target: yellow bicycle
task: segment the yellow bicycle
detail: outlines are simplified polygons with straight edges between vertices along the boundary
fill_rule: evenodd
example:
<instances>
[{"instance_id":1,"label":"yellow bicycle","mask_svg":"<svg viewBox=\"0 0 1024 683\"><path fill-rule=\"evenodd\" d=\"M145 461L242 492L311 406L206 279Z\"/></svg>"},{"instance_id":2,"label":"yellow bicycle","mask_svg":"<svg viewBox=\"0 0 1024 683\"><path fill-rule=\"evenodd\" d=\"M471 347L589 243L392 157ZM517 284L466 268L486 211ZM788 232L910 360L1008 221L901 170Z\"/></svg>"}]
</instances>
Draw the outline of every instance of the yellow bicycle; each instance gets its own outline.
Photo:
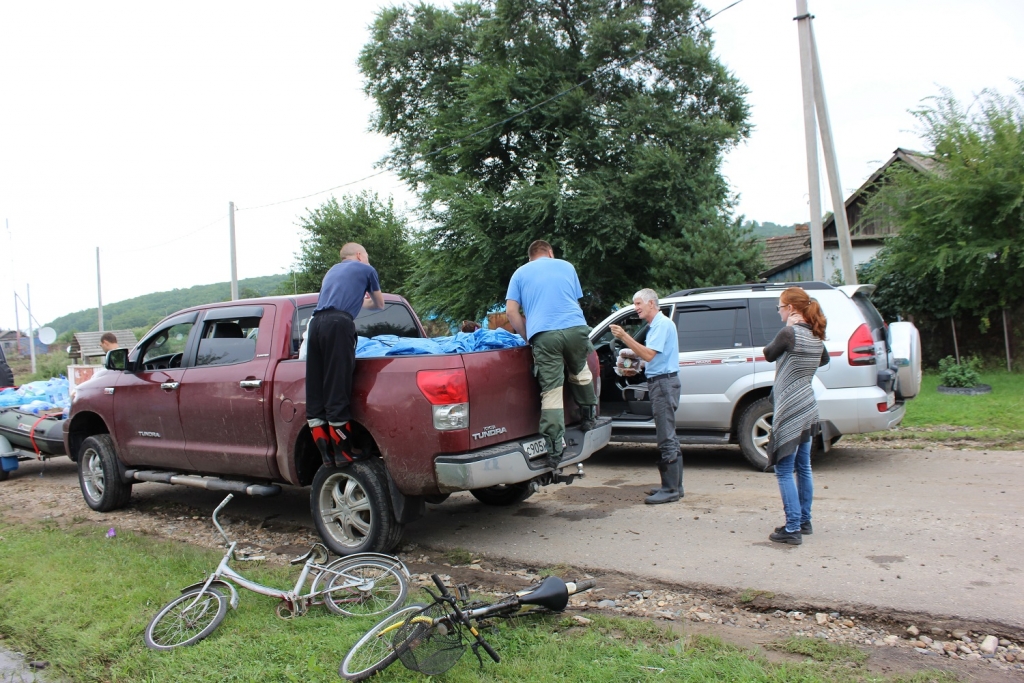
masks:
<instances>
[{"instance_id":1,"label":"yellow bicycle","mask_svg":"<svg viewBox=\"0 0 1024 683\"><path fill-rule=\"evenodd\" d=\"M431 577L440 593L424 588L434 601L428 605L414 605L403 608L379 622L357 641L344 658L339 669L339 675L346 680L361 681L399 660L408 668L428 675L438 675L448 670L461 658L466 648L463 629L473 635L472 650L482 664L479 649L483 649L496 663L501 661L499 655L482 637L474 623L489 618L508 618L526 613L563 611L568 603L569 596L592 588L596 583L592 580L568 582L553 576L530 588L507 596L493 603L469 602L469 593L465 584L456 587L457 597L451 594L436 574Z\"/></svg>"}]
</instances>

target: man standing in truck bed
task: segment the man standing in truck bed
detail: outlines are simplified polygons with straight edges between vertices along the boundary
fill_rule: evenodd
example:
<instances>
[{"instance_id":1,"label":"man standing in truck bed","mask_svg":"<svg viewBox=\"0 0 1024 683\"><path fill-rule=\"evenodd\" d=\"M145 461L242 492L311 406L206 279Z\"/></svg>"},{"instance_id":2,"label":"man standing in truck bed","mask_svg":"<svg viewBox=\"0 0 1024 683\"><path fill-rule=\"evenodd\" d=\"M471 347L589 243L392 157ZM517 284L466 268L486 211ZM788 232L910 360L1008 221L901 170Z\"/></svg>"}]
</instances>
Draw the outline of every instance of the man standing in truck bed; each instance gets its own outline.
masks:
<instances>
[{"instance_id":1,"label":"man standing in truck bed","mask_svg":"<svg viewBox=\"0 0 1024 683\"><path fill-rule=\"evenodd\" d=\"M341 262L332 267L323 279L318 304L310 321L307 338L306 383L306 415L314 440L326 466L342 466L352 462L349 421L351 417L350 402L357 339L354 320L363 307L384 309L384 301L377 272L369 263L367 251L357 243L346 243L340 251Z\"/></svg>"},{"instance_id":2,"label":"man standing in truck bed","mask_svg":"<svg viewBox=\"0 0 1024 683\"><path fill-rule=\"evenodd\" d=\"M511 278L506 297L508 319L518 333L531 344L541 392L541 412L539 430L548 442L548 464L555 472L562 456L565 428L563 404L563 385L567 368L572 397L580 407L584 431L594 427L597 403L592 374L587 364L588 357L593 348L588 337L589 330L578 301L583 295L577 274L572 264L555 258L551 244L537 239L528 249L529 262L517 269Z\"/></svg>"}]
</instances>

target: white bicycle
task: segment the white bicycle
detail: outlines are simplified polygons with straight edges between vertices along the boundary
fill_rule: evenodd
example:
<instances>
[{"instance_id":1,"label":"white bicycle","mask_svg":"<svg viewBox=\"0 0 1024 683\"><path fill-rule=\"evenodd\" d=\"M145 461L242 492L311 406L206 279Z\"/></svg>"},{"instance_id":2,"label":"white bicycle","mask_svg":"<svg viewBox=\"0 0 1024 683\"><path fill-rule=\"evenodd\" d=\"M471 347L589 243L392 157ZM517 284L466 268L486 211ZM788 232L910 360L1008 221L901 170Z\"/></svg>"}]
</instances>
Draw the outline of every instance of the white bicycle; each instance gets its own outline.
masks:
<instances>
[{"instance_id":1,"label":"white bicycle","mask_svg":"<svg viewBox=\"0 0 1024 683\"><path fill-rule=\"evenodd\" d=\"M290 561L294 565L302 564L303 568L292 590L279 590L247 579L229 566L231 560L240 560L235 557L236 542L230 540L217 519L217 515L234 497L230 493L213 512L213 522L229 547L214 573L203 581L182 589L181 595L164 606L147 626L144 636L146 646L156 650L166 650L194 644L210 635L224 619L228 605L235 609L238 603L238 593L232 582L243 588L281 600L276 609L277 617L287 620L305 614L310 606L323 604L336 615L365 616L387 613L403 605L408 593L409 571L399 558L375 553L361 553L340 558L328 564L329 555L326 547L318 542L305 554ZM303 591L312 574L312 583L309 593Z\"/></svg>"}]
</instances>

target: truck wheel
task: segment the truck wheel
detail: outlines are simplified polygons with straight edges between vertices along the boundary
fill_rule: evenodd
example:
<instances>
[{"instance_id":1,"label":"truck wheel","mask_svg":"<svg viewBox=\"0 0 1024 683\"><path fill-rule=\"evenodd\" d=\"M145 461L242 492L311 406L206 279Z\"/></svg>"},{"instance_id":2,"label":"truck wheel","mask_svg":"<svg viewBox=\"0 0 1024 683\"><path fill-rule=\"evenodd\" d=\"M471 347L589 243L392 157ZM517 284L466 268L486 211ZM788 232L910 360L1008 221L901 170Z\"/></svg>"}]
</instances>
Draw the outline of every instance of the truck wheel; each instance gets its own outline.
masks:
<instances>
[{"instance_id":1,"label":"truck wheel","mask_svg":"<svg viewBox=\"0 0 1024 683\"><path fill-rule=\"evenodd\" d=\"M116 454L111 437L105 433L86 438L79 451L78 464L80 485L85 501L89 507L96 511L105 512L121 508L128 504L131 494L133 484L122 482L118 466Z\"/></svg>"},{"instance_id":2,"label":"truck wheel","mask_svg":"<svg viewBox=\"0 0 1024 683\"><path fill-rule=\"evenodd\" d=\"M14 386L13 371L4 361L0 360L0 387L10 387Z\"/></svg>"},{"instance_id":3,"label":"truck wheel","mask_svg":"<svg viewBox=\"0 0 1024 683\"><path fill-rule=\"evenodd\" d=\"M530 481L506 485L499 485L481 489L471 490L470 493L479 501L487 505L498 506L507 506L516 504L524 501L532 495L533 491L530 485Z\"/></svg>"},{"instance_id":4,"label":"truck wheel","mask_svg":"<svg viewBox=\"0 0 1024 683\"><path fill-rule=\"evenodd\" d=\"M763 471L767 468L769 460L766 448L769 440L774 409L770 400L766 397L753 402L743 413L738 424L738 441L742 452L746 460L756 469Z\"/></svg>"},{"instance_id":5,"label":"truck wheel","mask_svg":"<svg viewBox=\"0 0 1024 683\"><path fill-rule=\"evenodd\" d=\"M401 527L395 519L385 474L381 469L381 465L372 460L354 462L343 468L320 467L314 478L310 495L311 512L317 531L332 553L343 556L365 552L389 552L401 539Z\"/></svg>"}]
</instances>

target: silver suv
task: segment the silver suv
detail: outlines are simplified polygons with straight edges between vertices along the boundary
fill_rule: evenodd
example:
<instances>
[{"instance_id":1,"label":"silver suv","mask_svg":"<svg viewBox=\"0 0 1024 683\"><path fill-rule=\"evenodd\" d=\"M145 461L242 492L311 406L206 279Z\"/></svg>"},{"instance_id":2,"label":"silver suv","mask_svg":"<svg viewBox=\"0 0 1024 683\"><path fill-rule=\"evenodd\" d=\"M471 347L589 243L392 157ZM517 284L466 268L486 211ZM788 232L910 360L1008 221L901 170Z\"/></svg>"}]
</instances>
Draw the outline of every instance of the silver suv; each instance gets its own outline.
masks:
<instances>
[{"instance_id":1,"label":"silver suv","mask_svg":"<svg viewBox=\"0 0 1024 683\"><path fill-rule=\"evenodd\" d=\"M675 323L678 331L681 398L675 421L681 444L738 444L751 465L762 470L767 466L766 447L770 433L773 409L768 397L774 380L775 366L764 359L762 350L783 326L776 309L782 291L793 284L803 287L820 304L828 320L825 345L832 360L818 370L813 382L823 430L816 447L827 449L845 434L885 431L899 425L905 414L905 401L917 395L920 385L920 335L912 323L902 322L887 326L869 298L874 285L833 286L818 282L797 283L775 283L683 290L660 299L661 311ZM611 335L609 324L619 324L643 344L648 326L631 308L619 310L594 328L590 335L601 363L601 415L613 417L613 442L655 442L655 428L643 373L621 378L614 370L622 344Z\"/></svg>"}]
</instances>

